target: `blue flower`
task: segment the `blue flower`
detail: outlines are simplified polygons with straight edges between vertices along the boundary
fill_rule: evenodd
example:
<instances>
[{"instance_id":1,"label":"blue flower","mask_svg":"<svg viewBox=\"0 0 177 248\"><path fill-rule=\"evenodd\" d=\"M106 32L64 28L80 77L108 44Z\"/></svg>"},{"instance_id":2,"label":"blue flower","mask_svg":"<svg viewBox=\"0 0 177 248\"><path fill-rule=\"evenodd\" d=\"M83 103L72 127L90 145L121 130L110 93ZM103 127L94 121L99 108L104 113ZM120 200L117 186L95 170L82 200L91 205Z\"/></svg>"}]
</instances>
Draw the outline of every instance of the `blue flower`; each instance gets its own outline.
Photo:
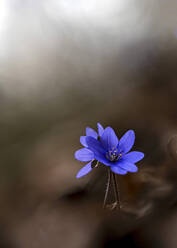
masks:
<instances>
[{"instance_id":1,"label":"blue flower","mask_svg":"<svg viewBox=\"0 0 177 248\"><path fill-rule=\"evenodd\" d=\"M135 151L129 152L134 144L135 140L135 134L133 130L130 130L125 133L119 141L114 131L111 127L107 127L104 131L103 135L101 137L100 141L97 140L92 137L86 137L86 141L88 146L88 149L94 153L94 158L103 164L107 166L110 166L111 171L115 173L123 175L127 174L127 172L137 172L138 170L137 166L134 164L144 158L144 153Z\"/></svg>"},{"instance_id":2,"label":"blue flower","mask_svg":"<svg viewBox=\"0 0 177 248\"><path fill-rule=\"evenodd\" d=\"M110 167L111 171L118 174L124 175L128 172L137 172L138 169L135 163L141 160L145 155L141 152L133 151L129 152L134 144L135 138L135 134L133 130L127 131L119 141L114 131L111 127L107 127L106 129L102 129L101 135L93 136L93 132L87 133L84 139L84 143L82 142L80 143L84 144L85 148L78 150L75 154L76 159L83 161L91 161L79 171L77 175L77 178L81 177L89 173L92 169L91 164L94 159L105 165Z\"/></svg>"},{"instance_id":3,"label":"blue flower","mask_svg":"<svg viewBox=\"0 0 177 248\"><path fill-rule=\"evenodd\" d=\"M81 161L86 162L91 161L88 163L80 170L79 171L76 176L78 178L82 177L87 174L93 169L92 166L92 162L96 159L94 158L94 154L90 149L89 151L88 146L86 140L87 137L92 137L97 140L99 140L103 134L104 133L104 129L100 123L97 123L98 134L96 131L89 127L86 128L86 136L81 136L80 138L80 142L85 148L80 149L75 152L75 157L76 159Z\"/></svg>"},{"instance_id":4,"label":"blue flower","mask_svg":"<svg viewBox=\"0 0 177 248\"><path fill-rule=\"evenodd\" d=\"M86 140L86 137L89 136L90 136L96 139L101 139L99 138L103 135L104 129L100 123L97 123L98 135L96 131L89 127L86 127L86 136L81 136L80 138L80 142L84 147L88 147Z\"/></svg>"}]
</instances>

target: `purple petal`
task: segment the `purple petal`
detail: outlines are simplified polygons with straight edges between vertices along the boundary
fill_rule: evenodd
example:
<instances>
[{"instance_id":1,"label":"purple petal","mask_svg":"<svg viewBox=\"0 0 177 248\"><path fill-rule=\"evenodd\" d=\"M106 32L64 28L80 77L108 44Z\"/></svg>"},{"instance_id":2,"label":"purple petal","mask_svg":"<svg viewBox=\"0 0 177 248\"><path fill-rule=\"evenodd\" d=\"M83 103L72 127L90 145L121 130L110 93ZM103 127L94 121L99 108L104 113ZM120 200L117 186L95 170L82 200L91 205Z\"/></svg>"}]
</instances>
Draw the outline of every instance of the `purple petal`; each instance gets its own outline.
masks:
<instances>
[{"instance_id":1,"label":"purple petal","mask_svg":"<svg viewBox=\"0 0 177 248\"><path fill-rule=\"evenodd\" d=\"M86 136L90 136L96 139L97 139L98 135L96 131L89 127L87 127L86 130Z\"/></svg>"},{"instance_id":2,"label":"purple petal","mask_svg":"<svg viewBox=\"0 0 177 248\"><path fill-rule=\"evenodd\" d=\"M123 162L124 161L132 163L135 163L139 161L144 158L144 153L140 152L133 151L123 156L122 160L123 158Z\"/></svg>"},{"instance_id":3,"label":"purple petal","mask_svg":"<svg viewBox=\"0 0 177 248\"><path fill-rule=\"evenodd\" d=\"M124 134L120 140L119 145L119 150L121 153L125 153L129 152L134 144L135 140L135 134L133 130L130 130L128 131Z\"/></svg>"},{"instance_id":4,"label":"purple petal","mask_svg":"<svg viewBox=\"0 0 177 248\"><path fill-rule=\"evenodd\" d=\"M86 136L81 136L80 138L80 142L83 146L87 147L86 138Z\"/></svg>"},{"instance_id":5,"label":"purple petal","mask_svg":"<svg viewBox=\"0 0 177 248\"><path fill-rule=\"evenodd\" d=\"M84 166L84 167L80 169L76 176L76 178L80 178L86 175L92 170L91 163L90 161L89 163Z\"/></svg>"},{"instance_id":6,"label":"purple petal","mask_svg":"<svg viewBox=\"0 0 177 248\"><path fill-rule=\"evenodd\" d=\"M105 156L105 151L103 147L101 145L100 141L97 140L92 137L86 137L86 141L89 149L94 153L94 158L100 162L108 166L110 165L110 161L107 160Z\"/></svg>"},{"instance_id":7,"label":"purple petal","mask_svg":"<svg viewBox=\"0 0 177 248\"><path fill-rule=\"evenodd\" d=\"M104 130L103 126L99 123L97 123L98 133L99 136L101 137L103 134Z\"/></svg>"},{"instance_id":8,"label":"purple petal","mask_svg":"<svg viewBox=\"0 0 177 248\"><path fill-rule=\"evenodd\" d=\"M104 131L104 132L101 138L101 142L106 151L107 151L113 148L113 147L117 147L118 143L118 139L114 131L111 127L107 127Z\"/></svg>"},{"instance_id":9,"label":"purple petal","mask_svg":"<svg viewBox=\"0 0 177 248\"><path fill-rule=\"evenodd\" d=\"M127 171L123 169L118 166L111 166L111 169L114 173L123 175L127 174Z\"/></svg>"},{"instance_id":10,"label":"purple petal","mask_svg":"<svg viewBox=\"0 0 177 248\"><path fill-rule=\"evenodd\" d=\"M124 161L120 161L115 164L120 167L122 167L120 168L127 170L125 171L133 172L137 172L138 171L138 167L132 163Z\"/></svg>"},{"instance_id":11,"label":"purple petal","mask_svg":"<svg viewBox=\"0 0 177 248\"><path fill-rule=\"evenodd\" d=\"M104 155L105 154L99 153L95 153L97 154L94 154L95 159L99 161L101 163L107 166L110 166L112 163L108 160L107 159Z\"/></svg>"},{"instance_id":12,"label":"purple petal","mask_svg":"<svg viewBox=\"0 0 177 248\"><path fill-rule=\"evenodd\" d=\"M94 159L94 155L93 152L86 148L82 148L82 149L76 151L75 153L75 157L77 160L84 161L89 161L93 159Z\"/></svg>"},{"instance_id":13,"label":"purple petal","mask_svg":"<svg viewBox=\"0 0 177 248\"><path fill-rule=\"evenodd\" d=\"M89 149L95 154L99 153L104 154L105 152L104 148L102 147L100 141L99 141L92 137L88 136L87 138L86 136L86 141Z\"/></svg>"}]
</instances>

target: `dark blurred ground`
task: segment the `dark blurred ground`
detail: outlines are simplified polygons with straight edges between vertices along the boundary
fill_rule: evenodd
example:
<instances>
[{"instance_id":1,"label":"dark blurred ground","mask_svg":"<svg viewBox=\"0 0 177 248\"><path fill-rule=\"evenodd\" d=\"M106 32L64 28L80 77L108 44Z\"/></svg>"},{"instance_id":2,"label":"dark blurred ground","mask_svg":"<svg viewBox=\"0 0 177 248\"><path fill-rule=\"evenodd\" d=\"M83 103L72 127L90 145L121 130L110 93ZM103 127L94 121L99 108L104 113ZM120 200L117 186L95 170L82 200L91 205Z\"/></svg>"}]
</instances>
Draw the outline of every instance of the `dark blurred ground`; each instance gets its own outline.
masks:
<instances>
[{"instance_id":1,"label":"dark blurred ground","mask_svg":"<svg viewBox=\"0 0 177 248\"><path fill-rule=\"evenodd\" d=\"M126 247L145 248L177 248L176 232L177 228L176 188L177 170L177 92L177 1L168 1L92 0L88 1L52 0L27 1L17 0L1 0L0 5L0 152L0 247L19 248L47 248L51 247L88 248ZM83 135L86 125L95 128L98 121L105 126L111 125L116 131L119 137L128 129L134 129L136 133L135 149L143 151L146 156L140 164L138 173L119 177L122 206L121 212L102 210L102 204L106 181L106 168L98 168L85 178L76 181L75 175L82 165L74 159L74 152L80 147L79 136Z\"/></svg>"}]
</instances>

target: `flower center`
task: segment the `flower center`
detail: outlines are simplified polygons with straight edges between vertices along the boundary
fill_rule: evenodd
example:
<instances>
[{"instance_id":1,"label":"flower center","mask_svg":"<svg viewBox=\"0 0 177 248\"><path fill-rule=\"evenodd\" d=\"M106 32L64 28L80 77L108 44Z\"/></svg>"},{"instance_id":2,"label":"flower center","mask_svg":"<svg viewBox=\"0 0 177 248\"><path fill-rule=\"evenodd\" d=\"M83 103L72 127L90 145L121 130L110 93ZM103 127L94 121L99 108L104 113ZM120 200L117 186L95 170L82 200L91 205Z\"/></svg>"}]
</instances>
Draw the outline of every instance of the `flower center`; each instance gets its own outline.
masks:
<instances>
[{"instance_id":1,"label":"flower center","mask_svg":"<svg viewBox=\"0 0 177 248\"><path fill-rule=\"evenodd\" d=\"M118 149L117 148L113 148L106 153L106 158L112 162L118 161L119 158L121 158L122 154L118 152Z\"/></svg>"}]
</instances>

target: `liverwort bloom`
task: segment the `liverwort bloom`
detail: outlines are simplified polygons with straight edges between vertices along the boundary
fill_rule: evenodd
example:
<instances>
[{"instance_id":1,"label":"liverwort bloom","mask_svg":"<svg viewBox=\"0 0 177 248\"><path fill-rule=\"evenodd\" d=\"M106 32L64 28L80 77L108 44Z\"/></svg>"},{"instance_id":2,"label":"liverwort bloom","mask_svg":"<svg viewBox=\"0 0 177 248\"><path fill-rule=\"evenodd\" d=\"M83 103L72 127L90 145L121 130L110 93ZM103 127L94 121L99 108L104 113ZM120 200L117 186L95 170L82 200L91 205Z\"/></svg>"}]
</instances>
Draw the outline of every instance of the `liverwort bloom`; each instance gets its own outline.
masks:
<instances>
[{"instance_id":1,"label":"liverwort bloom","mask_svg":"<svg viewBox=\"0 0 177 248\"><path fill-rule=\"evenodd\" d=\"M101 125L100 131L98 130L98 134L92 129L86 132L86 136L81 136L81 144L86 147L75 152L75 156L77 160L84 161L91 161L79 171L77 175L77 178L81 177L89 173L92 169L91 164L93 160L99 161L102 164L109 167L111 171L117 174L125 175L128 172L136 172L139 170L135 164L136 163L143 159L144 155L142 152L134 151L130 151L134 145L135 139L135 134L133 130L130 130L125 133L119 141L114 131L111 127L103 129Z\"/></svg>"},{"instance_id":2,"label":"liverwort bloom","mask_svg":"<svg viewBox=\"0 0 177 248\"><path fill-rule=\"evenodd\" d=\"M90 136L94 138L99 140L102 135L104 131L104 129L100 123L97 123L98 134L96 131L89 127L86 127L86 136L81 136L80 138L80 142L84 147L88 147L86 140L86 137Z\"/></svg>"},{"instance_id":3,"label":"liverwort bloom","mask_svg":"<svg viewBox=\"0 0 177 248\"><path fill-rule=\"evenodd\" d=\"M92 137L86 137L86 141L88 146L88 149L93 152L94 156L94 158L103 164L107 166L109 166L111 171L117 174L125 175L128 172L137 172L138 170L137 165L136 167L135 163L141 160L144 156L145 155L141 152L135 151L129 152L133 146L135 141L135 134L133 130L130 130L125 133L119 141L114 131L111 127L107 127L104 131L100 139L101 140L97 140Z\"/></svg>"},{"instance_id":4,"label":"liverwort bloom","mask_svg":"<svg viewBox=\"0 0 177 248\"><path fill-rule=\"evenodd\" d=\"M85 147L81 149L80 149L75 152L75 157L76 159L84 162L88 162L89 161L89 163L88 163L77 173L76 177L78 178L82 177L87 174L93 169L93 165L95 165L97 164L97 160L95 160L94 154L90 149L89 151L86 139L87 137L91 137L97 140L101 140L100 139L104 132L104 129L100 123L97 123L98 134L96 131L89 127L86 128L86 136L81 136L80 139L80 143Z\"/></svg>"}]
</instances>

